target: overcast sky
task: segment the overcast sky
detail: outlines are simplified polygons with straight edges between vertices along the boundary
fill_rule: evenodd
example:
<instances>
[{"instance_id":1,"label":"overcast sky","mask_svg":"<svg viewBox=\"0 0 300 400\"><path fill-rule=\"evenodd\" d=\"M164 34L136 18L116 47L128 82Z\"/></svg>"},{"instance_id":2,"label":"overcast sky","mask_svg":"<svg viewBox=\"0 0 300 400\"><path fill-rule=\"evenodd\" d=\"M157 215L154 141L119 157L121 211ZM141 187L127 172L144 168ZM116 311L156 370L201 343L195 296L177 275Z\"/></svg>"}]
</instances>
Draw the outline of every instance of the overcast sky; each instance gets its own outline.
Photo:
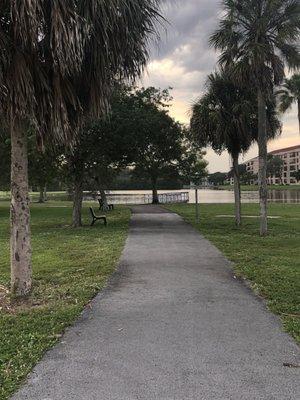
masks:
<instances>
[{"instance_id":1,"label":"overcast sky","mask_svg":"<svg viewBox=\"0 0 300 400\"><path fill-rule=\"evenodd\" d=\"M221 9L220 0L167 0L164 8L163 13L169 24L166 27L166 33L163 29L161 36L161 42L153 48L150 62L142 82L146 86L154 86L162 88L173 87L172 93L174 98L171 114L178 120L185 123L189 121L189 111L192 103L203 93L204 85L207 75L215 69L217 58L216 52L208 47L208 38L216 27ZM269 150L300 144L300 138L298 130L296 107L283 118L283 133L280 138L269 143ZM206 158L209 162L209 172L222 171L229 171L230 161L227 152L220 156L216 155L213 151L208 149ZM244 159L251 158L257 156L257 147L253 146Z\"/></svg>"}]
</instances>

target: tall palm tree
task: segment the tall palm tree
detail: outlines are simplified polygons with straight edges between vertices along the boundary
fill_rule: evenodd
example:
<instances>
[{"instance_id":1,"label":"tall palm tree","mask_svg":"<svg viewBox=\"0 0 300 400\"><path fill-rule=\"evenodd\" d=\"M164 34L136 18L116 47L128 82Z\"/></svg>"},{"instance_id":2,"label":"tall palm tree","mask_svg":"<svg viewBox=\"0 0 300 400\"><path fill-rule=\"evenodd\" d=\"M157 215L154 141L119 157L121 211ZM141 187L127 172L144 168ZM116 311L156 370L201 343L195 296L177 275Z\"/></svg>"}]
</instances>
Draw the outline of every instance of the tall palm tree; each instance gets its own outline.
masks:
<instances>
[{"instance_id":1,"label":"tall palm tree","mask_svg":"<svg viewBox=\"0 0 300 400\"><path fill-rule=\"evenodd\" d=\"M111 0L43 1L39 0L23 1L2 0L0 7L0 113L11 134L11 257L11 290L16 295L25 295L30 292L32 284L30 230L30 217L28 189L27 131L29 126L33 126L37 133L38 144L41 148L46 140L72 142L85 116L102 114L106 109L111 80L116 76L129 78L139 75L147 59L147 48L149 37L154 34L159 5L159 0Z\"/></svg>"},{"instance_id":2,"label":"tall palm tree","mask_svg":"<svg viewBox=\"0 0 300 400\"><path fill-rule=\"evenodd\" d=\"M298 44L300 32L300 5L299 0L223 0L223 4L225 13L220 22L217 31L211 36L210 41L215 48L221 51L220 61L221 65L234 64L233 73L234 77L240 81L256 88L259 126L258 133L259 159L259 183L261 216L260 235L267 235L267 176L266 172L267 162L267 138L266 103L273 90L274 86L283 82L285 71L285 66L294 67L299 65L300 58Z\"/></svg>"},{"instance_id":3,"label":"tall palm tree","mask_svg":"<svg viewBox=\"0 0 300 400\"><path fill-rule=\"evenodd\" d=\"M284 84L282 85L282 89L277 92L279 96L279 100L280 104L279 103L280 111L284 113L291 108L293 104L297 103L298 112L299 132L300 134L300 74L295 74L290 78L284 80Z\"/></svg>"},{"instance_id":4,"label":"tall palm tree","mask_svg":"<svg viewBox=\"0 0 300 400\"><path fill-rule=\"evenodd\" d=\"M221 152L226 149L231 156L233 165L235 203L235 219L238 227L241 223L241 198L239 168L239 157L242 153L247 151L253 142L257 140L258 129L257 128L257 115L255 95L251 89L247 89L236 84L230 77L230 73L223 71L208 75L207 90L203 97L198 100L194 105L192 110L191 129L193 140L201 147L211 146L217 152ZM280 130L280 124L278 120L275 116L275 103L268 103L268 128L269 136L275 136Z\"/></svg>"}]
</instances>

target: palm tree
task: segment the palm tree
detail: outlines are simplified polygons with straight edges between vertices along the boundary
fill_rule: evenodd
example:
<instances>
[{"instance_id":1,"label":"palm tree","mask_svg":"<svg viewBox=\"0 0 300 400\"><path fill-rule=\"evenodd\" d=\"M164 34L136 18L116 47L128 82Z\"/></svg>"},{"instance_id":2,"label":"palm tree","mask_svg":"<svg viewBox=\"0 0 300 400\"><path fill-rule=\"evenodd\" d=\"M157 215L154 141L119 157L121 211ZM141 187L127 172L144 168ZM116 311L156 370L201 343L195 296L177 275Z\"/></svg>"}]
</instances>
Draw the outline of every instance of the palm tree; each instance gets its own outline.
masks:
<instances>
[{"instance_id":1,"label":"palm tree","mask_svg":"<svg viewBox=\"0 0 300 400\"><path fill-rule=\"evenodd\" d=\"M256 88L258 113L259 179L260 203L261 216L260 235L267 235L267 135L266 102L273 91L274 85L279 85L284 80L285 66L294 67L299 65L300 58L298 46L300 31L300 7L299 0L223 0L223 4L225 13L220 22L218 30L211 36L210 41L215 48L221 51L220 60L221 66L234 64L233 74L235 78L248 85Z\"/></svg>"},{"instance_id":2,"label":"palm tree","mask_svg":"<svg viewBox=\"0 0 300 400\"><path fill-rule=\"evenodd\" d=\"M32 0L28 2L2 0L0 7L0 116L5 122L11 135L11 287L13 294L20 296L28 294L32 286L30 230L30 217L28 187L27 132L29 126L35 127L39 147L43 147L45 141L72 143L84 117L88 115L97 115L105 113L112 78L119 77L129 78L139 75L147 59L147 48L149 36L155 32L156 21L159 17L159 0L112 0L96 1L82 0L65 2Z\"/></svg>"},{"instance_id":3,"label":"palm tree","mask_svg":"<svg viewBox=\"0 0 300 400\"><path fill-rule=\"evenodd\" d=\"M296 103L298 108L298 110L299 134L300 132L300 74L295 74L289 79L285 79L281 89L277 93L279 96L280 107L280 111L284 113L290 109L294 103Z\"/></svg>"},{"instance_id":4,"label":"palm tree","mask_svg":"<svg viewBox=\"0 0 300 400\"><path fill-rule=\"evenodd\" d=\"M211 146L217 152L221 152L226 149L231 156L233 163L234 186L235 200L235 219L238 227L241 223L241 195L240 186L239 157L241 153L246 152L254 141L257 140L257 116L255 96L252 90L240 87L230 79L230 73L223 71L209 75L207 83L207 91L202 98L194 104L192 111L191 125L192 137L199 147ZM280 129L280 124L278 120L275 116L275 102L268 104L269 136L274 136Z\"/></svg>"}]
</instances>

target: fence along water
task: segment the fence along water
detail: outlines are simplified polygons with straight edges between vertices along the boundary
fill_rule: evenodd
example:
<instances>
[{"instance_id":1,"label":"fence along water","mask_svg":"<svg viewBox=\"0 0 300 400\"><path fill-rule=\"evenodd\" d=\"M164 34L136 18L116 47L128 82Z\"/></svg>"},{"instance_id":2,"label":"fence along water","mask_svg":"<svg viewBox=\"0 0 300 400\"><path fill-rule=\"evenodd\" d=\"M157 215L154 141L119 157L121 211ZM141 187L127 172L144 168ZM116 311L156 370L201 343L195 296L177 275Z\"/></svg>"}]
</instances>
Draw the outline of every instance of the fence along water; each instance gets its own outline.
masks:
<instances>
[{"instance_id":1,"label":"fence along water","mask_svg":"<svg viewBox=\"0 0 300 400\"><path fill-rule=\"evenodd\" d=\"M141 194L135 193L133 194L126 193L122 194L108 194L107 197L109 203L114 204L151 204L153 200L152 194L147 193ZM169 193L159 193L158 196L160 204L181 203L189 203L189 192L171 192Z\"/></svg>"}]
</instances>

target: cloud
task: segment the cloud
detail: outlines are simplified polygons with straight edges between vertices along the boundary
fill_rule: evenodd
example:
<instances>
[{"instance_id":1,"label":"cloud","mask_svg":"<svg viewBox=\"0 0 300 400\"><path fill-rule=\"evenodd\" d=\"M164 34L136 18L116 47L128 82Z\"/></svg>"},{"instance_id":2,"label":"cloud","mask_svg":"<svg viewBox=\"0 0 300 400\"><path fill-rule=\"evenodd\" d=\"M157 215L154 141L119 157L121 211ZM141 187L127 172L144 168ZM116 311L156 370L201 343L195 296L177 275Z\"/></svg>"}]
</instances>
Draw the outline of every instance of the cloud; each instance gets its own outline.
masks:
<instances>
[{"instance_id":1,"label":"cloud","mask_svg":"<svg viewBox=\"0 0 300 400\"><path fill-rule=\"evenodd\" d=\"M185 123L189 122L189 111L194 100L198 98L203 92L207 75L215 69L217 58L216 52L208 44L209 37L216 28L221 11L220 0L165 0L162 13L168 22L164 27L160 27L161 42L151 48L151 59L142 81L143 86L154 86L163 88L172 87L174 100L173 105L170 111L175 118ZM284 131L282 136L279 140L271 142L269 146L271 150L285 146L300 143L298 133L296 111L294 107L291 112L284 116ZM210 161L209 169L213 172L219 170L227 171L229 167L229 156L225 153L219 157L209 150L206 158ZM257 156L257 147L253 145L246 158Z\"/></svg>"}]
</instances>

